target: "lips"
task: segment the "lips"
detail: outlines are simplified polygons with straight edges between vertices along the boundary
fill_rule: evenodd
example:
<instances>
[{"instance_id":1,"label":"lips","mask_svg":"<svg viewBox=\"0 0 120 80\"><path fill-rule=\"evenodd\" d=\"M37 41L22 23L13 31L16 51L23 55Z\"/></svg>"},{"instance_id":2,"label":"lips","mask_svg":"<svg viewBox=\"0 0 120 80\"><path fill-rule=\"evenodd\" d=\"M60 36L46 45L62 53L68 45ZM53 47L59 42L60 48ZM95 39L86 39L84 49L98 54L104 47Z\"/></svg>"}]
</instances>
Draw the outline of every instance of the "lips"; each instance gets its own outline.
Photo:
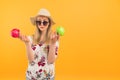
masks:
<instances>
[{"instance_id":1,"label":"lips","mask_svg":"<svg viewBox=\"0 0 120 80\"><path fill-rule=\"evenodd\" d=\"M43 28L45 27L41 27L39 28Z\"/></svg>"}]
</instances>

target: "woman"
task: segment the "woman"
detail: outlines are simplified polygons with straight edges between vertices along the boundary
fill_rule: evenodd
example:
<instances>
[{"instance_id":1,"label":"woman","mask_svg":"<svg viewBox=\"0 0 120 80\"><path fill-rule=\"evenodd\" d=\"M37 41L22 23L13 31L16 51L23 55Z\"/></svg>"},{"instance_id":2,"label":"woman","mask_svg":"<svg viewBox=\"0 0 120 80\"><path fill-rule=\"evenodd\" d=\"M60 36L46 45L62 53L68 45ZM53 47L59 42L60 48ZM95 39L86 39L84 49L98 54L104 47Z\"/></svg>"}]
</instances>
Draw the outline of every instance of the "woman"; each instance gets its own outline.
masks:
<instances>
[{"instance_id":1,"label":"woman","mask_svg":"<svg viewBox=\"0 0 120 80\"><path fill-rule=\"evenodd\" d=\"M34 17L31 18L31 20L32 24L36 26L35 28L36 28L34 35L30 36L26 36L21 34L20 37L21 40L25 43L26 47L27 55L29 63L28 68L26 74L26 80L54 80L55 74L54 67L55 69L54 64L57 56L58 48L59 43L58 45L59 35L55 32L51 32L51 26L55 24L51 17L51 16L48 10L44 9L40 9L39 13Z\"/></svg>"}]
</instances>

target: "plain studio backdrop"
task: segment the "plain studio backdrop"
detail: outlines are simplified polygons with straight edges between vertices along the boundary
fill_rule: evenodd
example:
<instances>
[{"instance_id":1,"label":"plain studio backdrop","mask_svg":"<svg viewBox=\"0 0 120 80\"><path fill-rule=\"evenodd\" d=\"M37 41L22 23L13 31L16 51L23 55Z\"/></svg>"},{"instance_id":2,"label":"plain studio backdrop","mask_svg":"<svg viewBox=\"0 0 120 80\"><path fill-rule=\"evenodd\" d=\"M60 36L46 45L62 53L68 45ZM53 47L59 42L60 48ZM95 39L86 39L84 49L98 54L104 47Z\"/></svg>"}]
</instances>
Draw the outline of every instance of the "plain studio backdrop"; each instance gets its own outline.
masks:
<instances>
[{"instance_id":1,"label":"plain studio backdrop","mask_svg":"<svg viewBox=\"0 0 120 80\"><path fill-rule=\"evenodd\" d=\"M60 44L58 58L56 61L56 80L120 80L120 1L118 0L1 0L0 3L0 58L0 80L25 80L25 72L27 68L27 63L28 63L26 54L25 45L18 39L12 38L10 34L11 29L16 28L20 29L20 30L23 34L30 35L34 33L34 26L30 22L30 17L36 15L40 8L45 8L49 10L50 11L53 18L56 23L53 27L52 27L55 32L56 27L59 26L63 26L65 29L65 35L60 38Z\"/></svg>"}]
</instances>

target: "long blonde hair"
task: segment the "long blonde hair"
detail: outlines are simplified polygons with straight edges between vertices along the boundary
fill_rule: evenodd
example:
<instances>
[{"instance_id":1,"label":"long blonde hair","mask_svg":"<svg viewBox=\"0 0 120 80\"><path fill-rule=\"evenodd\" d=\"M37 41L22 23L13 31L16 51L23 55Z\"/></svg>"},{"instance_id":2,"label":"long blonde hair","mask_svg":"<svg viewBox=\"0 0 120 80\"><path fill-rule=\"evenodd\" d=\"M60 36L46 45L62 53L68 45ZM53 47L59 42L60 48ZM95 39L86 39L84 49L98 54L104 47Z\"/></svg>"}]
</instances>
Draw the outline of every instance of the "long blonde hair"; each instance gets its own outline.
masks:
<instances>
[{"instance_id":1,"label":"long blonde hair","mask_svg":"<svg viewBox=\"0 0 120 80\"><path fill-rule=\"evenodd\" d=\"M36 24L35 34L34 32L33 39L33 44L37 44L40 43L41 32L37 25ZM50 35L52 31L51 30L51 21L48 17L49 23L46 33L45 40L46 43L49 43L50 39Z\"/></svg>"}]
</instances>

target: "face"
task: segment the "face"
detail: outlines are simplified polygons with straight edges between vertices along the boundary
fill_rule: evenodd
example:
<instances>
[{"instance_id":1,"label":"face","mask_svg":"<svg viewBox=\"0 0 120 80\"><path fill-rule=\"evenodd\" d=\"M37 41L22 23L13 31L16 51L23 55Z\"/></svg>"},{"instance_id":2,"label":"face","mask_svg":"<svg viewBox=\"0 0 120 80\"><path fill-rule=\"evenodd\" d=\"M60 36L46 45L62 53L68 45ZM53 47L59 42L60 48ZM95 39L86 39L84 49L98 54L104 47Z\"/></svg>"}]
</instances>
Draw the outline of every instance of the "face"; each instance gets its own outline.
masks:
<instances>
[{"instance_id":1,"label":"face","mask_svg":"<svg viewBox=\"0 0 120 80\"><path fill-rule=\"evenodd\" d=\"M50 22L49 24L49 19L47 17L43 16L38 16L40 17L37 17L36 21L36 25L40 30L41 31L46 31L49 26Z\"/></svg>"}]
</instances>

